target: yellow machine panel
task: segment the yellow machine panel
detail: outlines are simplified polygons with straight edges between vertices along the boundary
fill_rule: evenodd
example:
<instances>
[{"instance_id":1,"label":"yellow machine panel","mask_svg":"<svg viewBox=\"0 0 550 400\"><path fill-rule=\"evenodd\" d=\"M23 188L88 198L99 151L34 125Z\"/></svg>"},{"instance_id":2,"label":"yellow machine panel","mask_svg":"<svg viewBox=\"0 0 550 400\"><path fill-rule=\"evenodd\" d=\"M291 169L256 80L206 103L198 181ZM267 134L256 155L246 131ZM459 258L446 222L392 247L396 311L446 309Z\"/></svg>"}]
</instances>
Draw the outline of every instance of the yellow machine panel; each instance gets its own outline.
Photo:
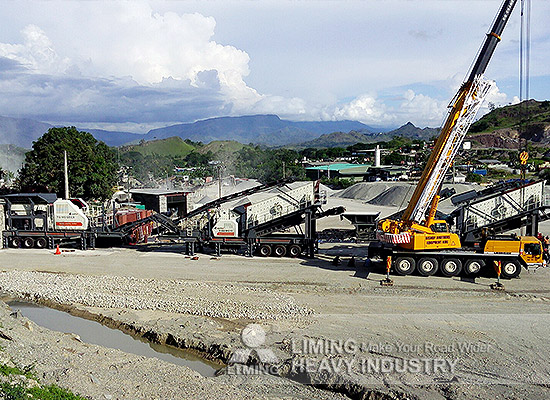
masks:
<instances>
[{"instance_id":1,"label":"yellow machine panel","mask_svg":"<svg viewBox=\"0 0 550 400\"><path fill-rule=\"evenodd\" d=\"M459 238L457 234L447 232L439 233L420 233L416 232L411 235L411 242L400 245L400 247L411 250L434 250L445 249L460 248L461 246Z\"/></svg>"},{"instance_id":2,"label":"yellow machine panel","mask_svg":"<svg viewBox=\"0 0 550 400\"><path fill-rule=\"evenodd\" d=\"M508 254L513 254L511 253L519 254L521 242L518 238L518 240L487 240L484 249L484 253Z\"/></svg>"}]
</instances>

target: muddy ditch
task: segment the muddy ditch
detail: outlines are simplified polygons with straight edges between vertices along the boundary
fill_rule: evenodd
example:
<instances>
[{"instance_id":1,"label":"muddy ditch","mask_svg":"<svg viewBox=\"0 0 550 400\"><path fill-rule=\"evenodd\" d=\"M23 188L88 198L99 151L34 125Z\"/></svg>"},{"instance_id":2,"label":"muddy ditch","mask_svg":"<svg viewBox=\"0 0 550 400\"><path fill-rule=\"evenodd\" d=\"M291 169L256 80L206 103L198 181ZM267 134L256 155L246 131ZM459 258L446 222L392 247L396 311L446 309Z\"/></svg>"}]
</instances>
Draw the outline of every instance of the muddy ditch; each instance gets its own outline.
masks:
<instances>
[{"instance_id":1,"label":"muddy ditch","mask_svg":"<svg viewBox=\"0 0 550 400\"><path fill-rule=\"evenodd\" d=\"M7 303L14 311L20 309L25 305L32 307L42 307L46 310L56 310L76 318L96 322L105 328L119 331L137 341L151 346L156 354L141 354L163 359L162 354L170 353L176 357L182 358L182 354L177 354L178 351L184 351L183 358L205 364L201 367L184 362L179 365L185 365L207 377L228 374L228 364L233 354L232 350L227 344L213 343L208 344L197 337L179 337L167 332L159 332L138 324L120 321L112 317L73 306L55 303L51 301L42 299L35 299L27 293L22 299L5 296L0 299ZM276 371L274 375L294 382L345 395L351 399L370 400L384 400L415 399L419 397L398 389L385 387L367 387L357 382L351 377L338 374L324 375L320 377L307 371L297 372L292 369L292 357L287 358L280 362L273 368L263 365L254 352L247 361L247 366L261 366L262 371ZM54 327L47 326L32 318L27 310L22 312L23 316L48 329L59 330ZM244 326L242 322L235 322L230 324L233 328ZM107 347L119 347L103 343L95 343ZM75 334L80 335L79 331L71 330ZM136 353L123 348L123 351ZM162 347L154 348L151 344Z\"/></svg>"}]
</instances>

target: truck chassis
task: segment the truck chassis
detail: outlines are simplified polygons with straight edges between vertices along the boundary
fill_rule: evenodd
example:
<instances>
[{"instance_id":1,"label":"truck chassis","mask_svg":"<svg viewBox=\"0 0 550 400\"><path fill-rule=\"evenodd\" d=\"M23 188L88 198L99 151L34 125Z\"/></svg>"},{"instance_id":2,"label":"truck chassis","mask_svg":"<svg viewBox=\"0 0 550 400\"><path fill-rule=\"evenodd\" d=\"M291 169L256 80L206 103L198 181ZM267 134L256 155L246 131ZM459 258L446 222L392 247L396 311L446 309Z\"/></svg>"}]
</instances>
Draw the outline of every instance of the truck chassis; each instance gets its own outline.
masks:
<instances>
[{"instance_id":1,"label":"truck chassis","mask_svg":"<svg viewBox=\"0 0 550 400\"><path fill-rule=\"evenodd\" d=\"M527 270L528 266L518 253L485 253L479 248L465 248L453 250L425 251L411 251L378 242L372 242L368 249L368 259L379 258L387 261L387 257L391 257L391 265L395 273L399 275L409 275L416 271L423 276L431 276L439 271L443 276L450 277L458 276L462 273L467 276L474 277L491 268L497 268L495 263L501 262L501 273L503 278L511 279L519 276L523 267Z\"/></svg>"}]
</instances>

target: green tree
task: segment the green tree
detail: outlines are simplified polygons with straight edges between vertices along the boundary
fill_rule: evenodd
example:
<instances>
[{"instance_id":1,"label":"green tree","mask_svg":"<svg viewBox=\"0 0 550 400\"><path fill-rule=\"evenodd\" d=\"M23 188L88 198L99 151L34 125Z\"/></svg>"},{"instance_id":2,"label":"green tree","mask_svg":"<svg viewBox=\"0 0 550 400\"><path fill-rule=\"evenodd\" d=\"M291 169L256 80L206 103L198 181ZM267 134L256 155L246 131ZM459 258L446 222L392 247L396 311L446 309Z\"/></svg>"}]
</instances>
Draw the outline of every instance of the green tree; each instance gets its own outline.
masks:
<instances>
[{"instance_id":1,"label":"green tree","mask_svg":"<svg viewBox=\"0 0 550 400\"><path fill-rule=\"evenodd\" d=\"M115 152L104 143L96 140L90 133L78 131L75 127L64 127L62 128L52 128L33 144L32 150L26 153L24 167L20 170L18 183L19 189L24 191L49 190L60 195L64 195L64 151L67 150L70 195L74 197L81 197L85 199L105 199L110 197L116 181L118 167Z\"/></svg>"},{"instance_id":2,"label":"green tree","mask_svg":"<svg viewBox=\"0 0 550 400\"><path fill-rule=\"evenodd\" d=\"M265 183L281 179L283 175L283 162L285 171L286 177L294 177L297 179L305 179L305 170L302 165L296 162L300 158L300 154L295 151L287 149L264 149L259 146L246 146L238 152L235 168L235 173L239 176L257 179Z\"/></svg>"},{"instance_id":3,"label":"green tree","mask_svg":"<svg viewBox=\"0 0 550 400\"><path fill-rule=\"evenodd\" d=\"M474 182L479 183L483 181L483 179L481 175L472 173L473 172L467 172L466 181L469 182Z\"/></svg>"}]
</instances>

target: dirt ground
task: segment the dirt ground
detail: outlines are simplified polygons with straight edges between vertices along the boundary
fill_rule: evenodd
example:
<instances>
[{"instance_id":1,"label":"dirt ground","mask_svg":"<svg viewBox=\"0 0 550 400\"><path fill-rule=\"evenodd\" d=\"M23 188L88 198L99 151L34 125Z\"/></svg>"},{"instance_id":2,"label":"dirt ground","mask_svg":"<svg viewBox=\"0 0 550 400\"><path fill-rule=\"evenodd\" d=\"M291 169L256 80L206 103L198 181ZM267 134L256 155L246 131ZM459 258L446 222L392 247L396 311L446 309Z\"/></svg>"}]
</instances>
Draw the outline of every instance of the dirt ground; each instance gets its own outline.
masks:
<instances>
[{"instance_id":1,"label":"dirt ground","mask_svg":"<svg viewBox=\"0 0 550 400\"><path fill-rule=\"evenodd\" d=\"M1 289L14 295L29 298L100 320L104 323L163 342L200 350L204 356L226 363L237 352L243 349L261 361L266 354L275 356L282 379L225 367L220 377L204 378L183 367L171 368L161 361L132 364L133 372L126 376L126 381L141 380L147 375L158 389L120 389L105 366L110 356L121 362L136 357L109 350L97 350L97 361L93 352L86 352L86 364L82 366L63 350L67 345L52 339L48 350L20 354L18 346L0 343L18 362L39 364L44 380L64 385L91 398L154 398L174 398L174 393L159 388L180 379L189 386L206 387L207 398L227 398L228 390L235 390L234 398L341 398L341 392L352 398L411 398L426 399L522 398L541 399L549 396L550 372L547 363L550 353L550 270L523 271L519 279L504 282L505 292L493 292L489 287L495 277L481 277L474 281L455 278L409 276L394 278L394 287L380 287L381 270L363 265L366 249L363 244L322 244L318 259L252 258L225 254L219 259L203 254L196 260L186 257L177 247L159 248L153 245L136 249L103 249L54 255L48 250L2 250ZM130 291L118 293L121 307L105 302L109 294L104 278L127 286L130 278L145 298L158 299L158 305L139 306L132 300ZM256 347L241 339L242 330L251 323L259 324L262 339ZM189 289L176 292L174 284L206 284L200 292L201 301L189 305ZM75 277L81 279L83 291L94 292L94 296L80 296L77 288L64 287ZM164 295L186 307L181 313L167 307ZM296 381L315 384L323 390L295 384ZM334 267L331 260L339 254L343 263ZM347 265L350 255L355 255L355 266ZM103 376L91 384L90 375ZM66 367L71 373L52 373ZM40 357L55 359L54 363L41 361ZM45 278L56 275L55 285ZM24 336L23 343L35 340ZM35 335L41 328L25 334Z\"/></svg>"}]
</instances>

